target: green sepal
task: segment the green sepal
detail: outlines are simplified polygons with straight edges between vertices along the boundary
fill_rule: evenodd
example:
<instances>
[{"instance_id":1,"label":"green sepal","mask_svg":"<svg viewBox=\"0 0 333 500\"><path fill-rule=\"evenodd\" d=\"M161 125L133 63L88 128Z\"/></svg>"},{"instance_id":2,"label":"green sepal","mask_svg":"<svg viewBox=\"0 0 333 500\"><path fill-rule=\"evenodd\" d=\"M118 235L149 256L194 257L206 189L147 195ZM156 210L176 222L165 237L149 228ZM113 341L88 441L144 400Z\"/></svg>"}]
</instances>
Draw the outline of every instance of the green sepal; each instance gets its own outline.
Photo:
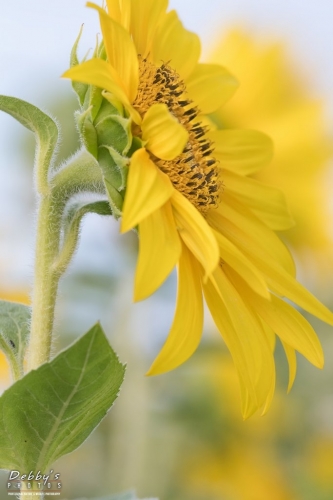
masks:
<instances>
[{"instance_id":1,"label":"green sepal","mask_svg":"<svg viewBox=\"0 0 333 500\"><path fill-rule=\"evenodd\" d=\"M97 124L105 118L110 116L121 115L120 111L119 110L115 105L115 103L111 103L108 99L103 99L98 112L95 119L95 124Z\"/></svg>"},{"instance_id":2,"label":"green sepal","mask_svg":"<svg viewBox=\"0 0 333 500\"><path fill-rule=\"evenodd\" d=\"M118 395L124 376L125 369L110 346L100 325L98 323L86 334L51 361L30 372L7 390L0 398L0 467L4 469L25 471L34 470L46 471L58 458L71 452L81 445L108 412Z\"/></svg>"},{"instance_id":3,"label":"green sepal","mask_svg":"<svg viewBox=\"0 0 333 500\"><path fill-rule=\"evenodd\" d=\"M101 41L100 45L99 45L97 57L106 61L107 57L105 46L103 41Z\"/></svg>"},{"instance_id":4,"label":"green sepal","mask_svg":"<svg viewBox=\"0 0 333 500\"><path fill-rule=\"evenodd\" d=\"M80 105L83 106L85 99L86 94L89 86L86 84L74 81L72 81L72 87L78 97ZM71 51L70 58L70 66L71 68L79 64L79 62L77 54L78 45L81 38L83 29L83 25L82 25L78 36L75 42Z\"/></svg>"},{"instance_id":5,"label":"green sepal","mask_svg":"<svg viewBox=\"0 0 333 500\"><path fill-rule=\"evenodd\" d=\"M123 156L110 146L103 146L99 149L102 151L107 149L108 155L106 158L104 154L104 161L108 161L108 167L104 166L102 171L105 172L105 177L111 182L108 176L109 172L118 172L117 178L118 176L117 182L112 183L115 188L119 191L123 191L125 189L127 181L129 162L130 162L129 158Z\"/></svg>"},{"instance_id":6,"label":"green sepal","mask_svg":"<svg viewBox=\"0 0 333 500\"><path fill-rule=\"evenodd\" d=\"M78 112L75 113L75 117L77 124L80 137L82 143L89 152L91 154L97 159L98 154L98 150L97 135L96 130L92 121L91 110L92 112L92 106L82 113Z\"/></svg>"},{"instance_id":7,"label":"green sepal","mask_svg":"<svg viewBox=\"0 0 333 500\"><path fill-rule=\"evenodd\" d=\"M29 337L31 312L31 308L23 304L4 301L0 301L0 349L5 353L11 368L14 380L16 380L23 376L24 370L23 363Z\"/></svg>"},{"instance_id":8,"label":"green sepal","mask_svg":"<svg viewBox=\"0 0 333 500\"><path fill-rule=\"evenodd\" d=\"M124 116L127 118L129 118L126 114L126 113L123 106L121 102L114 97L111 93L105 90L103 90L102 93L103 97L116 109L119 115Z\"/></svg>"},{"instance_id":9,"label":"green sepal","mask_svg":"<svg viewBox=\"0 0 333 500\"><path fill-rule=\"evenodd\" d=\"M100 109L103 102L103 99L102 90L97 87L92 86L90 89L90 106L92 106L92 118L94 122Z\"/></svg>"},{"instance_id":10,"label":"green sepal","mask_svg":"<svg viewBox=\"0 0 333 500\"><path fill-rule=\"evenodd\" d=\"M88 203L86 200L78 200L70 205L64 218L63 225L63 239L62 246L57 259L53 266L54 270L61 274L64 273L77 246L80 232L80 226L84 216L89 213L95 213L101 215L113 215L108 201L100 200Z\"/></svg>"},{"instance_id":11,"label":"green sepal","mask_svg":"<svg viewBox=\"0 0 333 500\"><path fill-rule=\"evenodd\" d=\"M35 134L37 144L36 155L37 188L40 193L47 193L49 188L48 183L48 177L49 171L53 164L55 153L58 143L59 134L57 125L53 119L35 106L22 100L13 97L0 95L0 110L4 111L12 116L24 126Z\"/></svg>"},{"instance_id":12,"label":"green sepal","mask_svg":"<svg viewBox=\"0 0 333 500\"><path fill-rule=\"evenodd\" d=\"M111 209L114 217L117 219L122 216L122 211L124 200L124 199L121 193L119 193L107 179L104 179L105 186L107 191L109 203L110 203Z\"/></svg>"},{"instance_id":13,"label":"green sepal","mask_svg":"<svg viewBox=\"0 0 333 500\"><path fill-rule=\"evenodd\" d=\"M143 141L138 137L134 136L132 142L131 146L127 154L128 157L131 158L135 152L136 151L144 147L144 141Z\"/></svg>"},{"instance_id":14,"label":"green sepal","mask_svg":"<svg viewBox=\"0 0 333 500\"><path fill-rule=\"evenodd\" d=\"M130 120L118 115L112 115L110 116L106 116L96 122L96 128L99 146L110 146L121 154L125 155L130 149L132 142L131 122Z\"/></svg>"}]
</instances>

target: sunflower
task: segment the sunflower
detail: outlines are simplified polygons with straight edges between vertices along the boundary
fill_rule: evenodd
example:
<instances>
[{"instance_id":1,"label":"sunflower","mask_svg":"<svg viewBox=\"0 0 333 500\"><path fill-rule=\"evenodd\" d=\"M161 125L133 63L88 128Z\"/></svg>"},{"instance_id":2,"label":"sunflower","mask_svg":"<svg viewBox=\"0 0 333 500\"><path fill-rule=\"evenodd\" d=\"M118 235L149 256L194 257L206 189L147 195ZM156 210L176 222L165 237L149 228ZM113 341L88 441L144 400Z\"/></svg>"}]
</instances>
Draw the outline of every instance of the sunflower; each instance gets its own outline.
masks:
<instances>
[{"instance_id":1,"label":"sunflower","mask_svg":"<svg viewBox=\"0 0 333 500\"><path fill-rule=\"evenodd\" d=\"M296 366L295 348L317 367L323 366L323 353L315 332L299 312L281 297L287 298L323 320L333 324L333 314L295 280L295 267L290 254L271 228L286 229L293 224L282 193L252 178L271 159L272 143L264 134L250 130L213 129L207 116L222 106L236 90L237 82L226 69L218 65L200 63L200 42L197 36L184 28L174 10L167 12L167 0L107 0L107 11L91 3L86 4L98 11L106 57L95 57L71 68L63 75L75 81L99 87L105 99L122 107L125 115L130 118L133 138L121 225L122 232L138 227L140 244L135 280L135 299L140 300L149 296L161 285L176 265L178 269L178 288L175 316L168 338L148 373L154 375L176 368L193 354L201 339L204 312L203 295L219 330L231 353L239 376L243 417L248 417L258 409L267 410L273 395L275 382L274 346L276 334L281 338L290 364L290 386L293 382Z\"/></svg>"},{"instance_id":2,"label":"sunflower","mask_svg":"<svg viewBox=\"0 0 333 500\"><path fill-rule=\"evenodd\" d=\"M332 266L332 237L330 230L332 223L329 214L329 206L331 194L327 180L328 165L333 155L332 142L325 119L323 102L312 97L301 78L290 65L285 48L281 43L261 43L242 30L233 28L220 40L216 41L209 59L213 62L226 65L242 83L238 93L224 107L214 113L213 120L228 127L255 128L268 134L274 141L274 158L269 168L256 173L256 178L283 190L296 223L294 227L282 234L290 242L305 266L309 268L316 258L318 270L327 277L331 275L326 270ZM308 250L311 249L310 259Z\"/></svg>"}]
</instances>

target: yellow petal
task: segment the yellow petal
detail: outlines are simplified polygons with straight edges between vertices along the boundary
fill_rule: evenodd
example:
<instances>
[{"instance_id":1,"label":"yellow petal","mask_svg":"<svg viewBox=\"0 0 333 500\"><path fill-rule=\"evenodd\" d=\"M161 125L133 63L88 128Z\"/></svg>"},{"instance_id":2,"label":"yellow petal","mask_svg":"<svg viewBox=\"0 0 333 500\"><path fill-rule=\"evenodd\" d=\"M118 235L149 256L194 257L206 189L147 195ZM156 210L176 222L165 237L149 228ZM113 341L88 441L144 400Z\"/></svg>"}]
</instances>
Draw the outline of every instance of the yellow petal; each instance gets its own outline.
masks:
<instances>
[{"instance_id":1,"label":"yellow petal","mask_svg":"<svg viewBox=\"0 0 333 500\"><path fill-rule=\"evenodd\" d=\"M187 89L189 96L199 108L202 113L206 114L211 113L221 107L234 94L238 87L238 82L223 66L208 64L197 64L187 81Z\"/></svg>"},{"instance_id":2,"label":"yellow petal","mask_svg":"<svg viewBox=\"0 0 333 500\"><path fill-rule=\"evenodd\" d=\"M164 18L155 36L152 46L152 57L154 62L158 65L165 63L169 63L171 67L177 71L183 80L187 78L193 71L199 59L201 50L199 37L195 34L185 29L178 17L177 13L173 10L168 13Z\"/></svg>"},{"instance_id":3,"label":"yellow petal","mask_svg":"<svg viewBox=\"0 0 333 500\"><path fill-rule=\"evenodd\" d=\"M232 172L226 171L223 174L223 179L225 186L225 190L229 192L238 200L249 207L261 221L273 230L285 230L295 225L289 211L284 194L278 189L271 187L256 180L242 176Z\"/></svg>"},{"instance_id":4,"label":"yellow petal","mask_svg":"<svg viewBox=\"0 0 333 500\"><path fill-rule=\"evenodd\" d=\"M271 324L276 323L276 327L272 327L283 341L287 343L293 348L302 354L313 364L319 368L323 368L324 362L324 357L322 347L318 338L314 330L308 321L293 307L279 298L272 296L272 300L269 306L269 314L274 317ZM276 329L278 325L279 330Z\"/></svg>"},{"instance_id":5,"label":"yellow petal","mask_svg":"<svg viewBox=\"0 0 333 500\"><path fill-rule=\"evenodd\" d=\"M128 31L110 17L105 10L93 3L88 2L86 6L96 9L99 14L104 43L109 62L118 74L130 102L133 102L137 93L139 78L139 68L136 50L133 42Z\"/></svg>"},{"instance_id":6,"label":"yellow petal","mask_svg":"<svg viewBox=\"0 0 333 500\"><path fill-rule=\"evenodd\" d=\"M269 345L272 353L274 353L276 344L276 335L272 329L260 318L259 319L261 320L261 324L265 333Z\"/></svg>"},{"instance_id":7,"label":"yellow petal","mask_svg":"<svg viewBox=\"0 0 333 500\"><path fill-rule=\"evenodd\" d=\"M179 260L181 252L181 242L176 227L170 202L167 203L147 217L139 224L139 253L135 281L135 300L143 300L156 291L166 279Z\"/></svg>"},{"instance_id":8,"label":"yellow petal","mask_svg":"<svg viewBox=\"0 0 333 500\"><path fill-rule=\"evenodd\" d=\"M210 279L203 287L206 302L216 325L224 340L229 350L232 357L239 377L241 394L242 412L244 418L247 418L257 410L258 406L253 377L253 372L249 366L249 360L246 354L246 344L242 344L242 339L235 330L226 307L220 295Z\"/></svg>"},{"instance_id":9,"label":"yellow petal","mask_svg":"<svg viewBox=\"0 0 333 500\"><path fill-rule=\"evenodd\" d=\"M129 115L136 124L141 125L142 121L141 117L137 110L132 106L131 106L129 102L125 103L120 101L120 107L119 104L119 100L115 99L115 95L103 89L102 93L103 97L107 100L115 107L116 107L121 114L123 113L123 109L122 106L124 106Z\"/></svg>"},{"instance_id":10,"label":"yellow petal","mask_svg":"<svg viewBox=\"0 0 333 500\"><path fill-rule=\"evenodd\" d=\"M205 271L205 280L209 276L218 265L219 261L219 248L214 233L203 217L193 205L181 194L176 189L172 196L171 201L177 226L180 233L181 238L197 259L202 265Z\"/></svg>"},{"instance_id":11,"label":"yellow petal","mask_svg":"<svg viewBox=\"0 0 333 500\"><path fill-rule=\"evenodd\" d=\"M121 12L119 2L119 0L106 0L107 7L109 16L118 23L121 24Z\"/></svg>"},{"instance_id":12,"label":"yellow petal","mask_svg":"<svg viewBox=\"0 0 333 500\"><path fill-rule=\"evenodd\" d=\"M265 400L261 414L261 416L263 416L267 413L270 408L273 398L275 392L276 382L276 373L275 368L273 371L272 369L271 384Z\"/></svg>"},{"instance_id":13,"label":"yellow petal","mask_svg":"<svg viewBox=\"0 0 333 500\"><path fill-rule=\"evenodd\" d=\"M125 105L129 106L130 103L120 80L119 76L112 66L104 60L98 58L94 58L75 66L74 66L65 72L62 76L66 78L70 78L72 80L93 85L106 90L113 94L116 98Z\"/></svg>"},{"instance_id":14,"label":"yellow petal","mask_svg":"<svg viewBox=\"0 0 333 500\"><path fill-rule=\"evenodd\" d=\"M208 133L208 137L214 142L214 155L221 163L221 167L242 175L247 175L252 174L260 170L265 166L269 164L273 156L273 144L271 139L266 135L260 132L252 130L215 130Z\"/></svg>"},{"instance_id":15,"label":"yellow petal","mask_svg":"<svg viewBox=\"0 0 333 500\"><path fill-rule=\"evenodd\" d=\"M251 350L254 363L252 368L253 370L257 400L259 407L264 405L271 390L272 378L275 372L275 367L273 355L267 337L260 320L253 309L249 307L243 296L243 288L236 289L221 268L218 268L214 274L214 279L225 305L228 310L233 324L238 333L245 330L245 334L248 340L247 347L247 355L250 356L249 350Z\"/></svg>"},{"instance_id":16,"label":"yellow petal","mask_svg":"<svg viewBox=\"0 0 333 500\"><path fill-rule=\"evenodd\" d=\"M180 123L169 111L167 105L161 103L152 105L146 113L143 119L141 127L142 129L142 139L146 142L145 147L152 152L155 156L164 160L172 160L177 156L181 154L185 147L188 141L189 135L185 128Z\"/></svg>"},{"instance_id":17,"label":"yellow petal","mask_svg":"<svg viewBox=\"0 0 333 500\"><path fill-rule=\"evenodd\" d=\"M271 297L266 283L262 276L255 266L242 254L238 248L234 245L225 237L221 233L214 231L220 250L220 256L222 260L230 265L247 283L252 289L260 295L268 299Z\"/></svg>"},{"instance_id":18,"label":"yellow petal","mask_svg":"<svg viewBox=\"0 0 333 500\"><path fill-rule=\"evenodd\" d=\"M151 49L151 44L157 29L166 12L168 4L168 0L144 0L146 1L131 0L131 31L137 51L143 58L147 56Z\"/></svg>"},{"instance_id":19,"label":"yellow petal","mask_svg":"<svg viewBox=\"0 0 333 500\"><path fill-rule=\"evenodd\" d=\"M200 276L201 274L197 261L184 244L179 263L178 276L178 287L176 311L173 323L168 337L161 351L151 367L147 375L156 375L173 369L186 361L195 351L200 342L203 325L203 305Z\"/></svg>"},{"instance_id":20,"label":"yellow petal","mask_svg":"<svg viewBox=\"0 0 333 500\"><path fill-rule=\"evenodd\" d=\"M236 287L242 287L244 296L251 306L257 313L278 336L291 347L299 352L318 368L322 368L324 361L322 348L318 338L313 328L299 312L293 307L276 296L272 295L270 301L265 300L247 288L237 275L233 274L232 279Z\"/></svg>"},{"instance_id":21,"label":"yellow petal","mask_svg":"<svg viewBox=\"0 0 333 500\"><path fill-rule=\"evenodd\" d=\"M165 204L168 199L172 196L174 189L168 177L160 171L150 159L149 154L143 148L136 151L132 156L128 175L126 192L124 204L121 231L125 232L133 228L144 219Z\"/></svg>"},{"instance_id":22,"label":"yellow petal","mask_svg":"<svg viewBox=\"0 0 333 500\"><path fill-rule=\"evenodd\" d=\"M230 201L225 193L224 199L229 201L223 205L223 212L226 217L223 217L221 207L217 210L208 212L207 220L211 225L234 243L258 268L263 275L269 287L273 292L286 297L317 317L330 324L333 324L333 313L326 307L298 282L294 278L294 266L291 257L286 248L273 232L263 226L246 212L242 206L238 204L238 210L234 212L235 203Z\"/></svg>"},{"instance_id":23,"label":"yellow petal","mask_svg":"<svg viewBox=\"0 0 333 500\"><path fill-rule=\"evenodd\" d=\"M212 283L215 290L215 294L210 283L203 285L207 304L220 331L233 357L238 373L247 390L242 392L243 396L248 393L252 401L243 400L243 413L245 418L249 416L249 409L245 410L247 404L252 412L264 405L270 392L275 369L273 356L260 322L253 312L246 306L241 297L225 275L222 269L218 268L214 273Z\"/></svg>"},{"instance_id":24,"label":"yellow petal","mask_svg":"<svg viewBox=\"0 0 333 500\"><path fill-rule=\"evenodd\" d=\"M288 362L289 370L289 379L287 392L289 393L294 383L296 375L297 367L297 360L295 350L286 343L281 340L286 356Z\"/></svg>"},{"instance_id":25,"label":"yellow petal","mask_svg":"<svg viewBox=\"0 0 333 500\"><path fill-rule=\"evenodd\" d=\"M243 205L235 200L225 191L223 194L223 202L217 210L211 210L207 216L207 220L211 225L225 236L236 246L256 265L261 261L265 262L269 265L279 266L294 276L296 272L294 263L289 251L273 231L268 228L260 221Z\"/></svg>"},{"instance_id":26,"label":"yellow petal","mask_svg":"<svg viewBox=\"0 0 333 500\"><path fill-rule=\"evenodd\" d=\"M333 325L333 313L317 299L305 288L286 272L276 265L269 264L263 261L258 262L258 267L264 275L269 286L274 292L289 299L310 313L322 320L332 325Z\"/></svg>"},{"instance_id":27,"label":"yellow petal","mask_svg":"<svg viewBox=\"0 0 333 500\"><path fill-rule=\"evenodd\" d=\"M118 23L122 25L127 31L130 24L130 15L131 9L130 0L106 0L107 8L109 16Z\"/></svg>"}]
</instances>

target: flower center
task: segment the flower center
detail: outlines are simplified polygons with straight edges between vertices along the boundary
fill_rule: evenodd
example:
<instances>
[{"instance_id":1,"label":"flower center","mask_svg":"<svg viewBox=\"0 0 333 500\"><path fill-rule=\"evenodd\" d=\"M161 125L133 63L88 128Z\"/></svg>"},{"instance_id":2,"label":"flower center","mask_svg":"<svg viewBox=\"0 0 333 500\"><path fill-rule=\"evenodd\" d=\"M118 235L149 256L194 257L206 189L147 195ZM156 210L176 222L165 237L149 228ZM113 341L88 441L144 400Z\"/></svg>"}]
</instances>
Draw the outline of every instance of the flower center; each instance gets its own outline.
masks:
<instances>
[{"instance_id":1,"label":"flower center","mask_svg":"<svg viewBox=\"0 0 333 500\"><path fill-rule=\"evenodd\" d=\"M166 104L169 110L179 121L189 133L189 139L182 154L170 161L160 159L151 154L154 162L164 173L168 175L174 186L181 193L204 215L210 208L217 208L220 201L220 189L221 185L218 161L212 156L213 146L210 140L206 137L207 127L203 126L198 118L199 110L187 96L186 86L177 73L167 64L162 64L159 68L146 59L140 59L140 76L138 92L134 105L142 117L153 104L160 103Z\"/></svg>"}]
</instances>

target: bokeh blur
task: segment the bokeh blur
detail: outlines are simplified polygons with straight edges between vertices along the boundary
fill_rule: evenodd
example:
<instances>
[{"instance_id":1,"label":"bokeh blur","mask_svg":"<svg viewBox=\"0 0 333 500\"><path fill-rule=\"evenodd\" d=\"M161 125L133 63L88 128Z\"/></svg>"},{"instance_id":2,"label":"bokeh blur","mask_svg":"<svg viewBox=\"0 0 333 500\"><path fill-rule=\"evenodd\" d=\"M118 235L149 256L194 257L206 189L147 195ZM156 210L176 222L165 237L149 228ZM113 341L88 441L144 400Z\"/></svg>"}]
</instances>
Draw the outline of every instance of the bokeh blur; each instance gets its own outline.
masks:
<instances>
[{"instance_id":1,"label":"bokeh blur","mask_svg":"<svg viewBox=\"0 0 333 500\"><path fill-rule=\"evenodd\" d=\"M119 235L118 223L111 218L88 215L84 221L79 249L61 285L57 307L55 353L100 320L121 360L128 365L126 379L116 404L97 430L77 451L59 460L54 466L61 474L63 485L62 498L92 498L135 488L140 497L158 497L163 500L333 500L333 330L320 322L310 319L323 343L326 361L324 371L317 370L299 356L297 379L291 393L287 396L288 368L281 346L277 344L276 357L278 375L276 395L268 415L242 421L236 374L229 355L211 319L207 317L203 341L197 352L186 364L170 374L148 379L144 375L160 348L171 324L175 301L176 286L174 273L154 296L142 303L132 304L132 291L137 249L136 234ZM262 174L265 181L284 189L297 224L294 231L280 235L290 247L297 262L299 279L325 303L333 309L332 156L333 152L333 65L331 56L333 4L324 0L282 2L270 0L264 5L258 0L209 0L173 0L170 4L179 11L185 25L201 35L206 59L224 64L241 80L238 94L215 119L229 127L256 128L272 136L275 143L275 160ZM0 29L0 94L14 95L32 102L56 116L61 126L63 141L58 158L60 162L77 149L78 141L73 119L77 101L68 83L58 77L68 66L69 52L81 25L85 23L80 56L94 45L98 28L96 16L79 0L51 2L18 0L14 3L1 2ZM28 303L33 270L36 201L33 191L34 138L8 116L0 114L0 298ZM3 391L10 384L5 361L0 357L0 386ZM1 473L0 498L5 498L5 473Z\"/></svg>"}]
</instances>

